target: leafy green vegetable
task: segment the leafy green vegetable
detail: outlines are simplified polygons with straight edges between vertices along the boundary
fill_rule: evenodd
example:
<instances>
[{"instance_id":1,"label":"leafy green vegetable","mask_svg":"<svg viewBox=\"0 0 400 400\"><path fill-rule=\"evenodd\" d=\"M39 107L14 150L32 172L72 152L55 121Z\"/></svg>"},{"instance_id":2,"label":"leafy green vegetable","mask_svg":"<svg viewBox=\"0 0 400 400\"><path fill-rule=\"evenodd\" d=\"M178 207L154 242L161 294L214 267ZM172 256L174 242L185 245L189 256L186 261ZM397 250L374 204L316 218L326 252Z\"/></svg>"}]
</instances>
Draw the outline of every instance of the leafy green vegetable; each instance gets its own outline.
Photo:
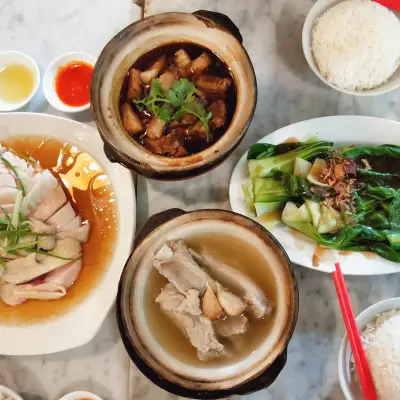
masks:
<instances>
[{"instance_id":1,"label":"leafy green vegetable","mask_svg":"<svg viewBox=\"0 0 400 400\"><path fill-rule=\"evenodd\" d=\"M298 157L307 160L311 160L317 157L324 158L332 152L333 148L333 143L324 141L315 141L315 138L308 141L303 143L302 143L296 148L288 152L261 159L249 160L248 165L251 178L252 177L266 177L272 170L277 170L288 173L293 173L295 159Z\"/></svg>"},{"instance_id":2,"label":"leafy green vegetable","mask_svg":"<svg viewBox=\"0 0 400 400\"><path fill-rule=\"evenodd\" d=\"M203 104L194 96L195 88L194 84L184 77L179 80L176 80L168 91L164 91L159 79L153 79L151 85L149 94L140 100L134 102L140 108L144 108L161 119L168 122L181 119L184 114L189 113L195 115L203 125L207 134L207 142L212 140L208 122L212 114L206 110Z\"/></svg>"},{"instance_id":3,"label":"leafy green vegetable","mask_svg":"<svg viewBox=\"0 0 400 400\"><path fill-rule=\"evenodd\" d=\"M394 145L381 145L379 146L372 146L356 147L348 149L343 151L343 155L346 157L355 158L361 157L378 156L383 156L399 158L400 156L400 146Z\"/></svg>"},{"instance_id":4,"label":"leafy green vegetable","mask_svg":"<svg viewBox=\"0 0 400 400\"><path fill-rule=\"evenodd\" d=\"M325 209L315 198L316 187L304 178L293 175L296 157L306 160L312 160L332 154L332 143L318 141L314 139L291 148L284 148L287 144L276 145L257 143L250 148L247 156L250 175L248 183L243 187L246 202L253 213L257 208L259 214L274 207L285 207L280 218L284 223L309 237L322 246L341 250L373 252L386 259L400 263L400 189L396 188L400 178L400 173L370 170L358 168L356 177L360 182L359 186L349 187L352 198L349 208L327 215L332 218L323 218ZM342 155L352 158L380 156L400 158L400 146L385 145L342 149ZM335 195L336 191L327 187L320 193L321 199L328 199L325 204L331 204L328 198ZM337 224L331 229L332 222L341 220Z\"/></svg>"},{"instance_id":5,"label":"leafy green vegetable","mask_svg":"<svg viewBox=\"0 0 400 400\"><path fill-rule=\"evenodd\" d=\"M311 193L309 191L309 184L307 180L301 177L297 177L293 175L276 172L271 177L262 179L263 178L250 178L248 185L245 186L245 190L248 202L252 204L252 208L255 203L259 203L282 202L292 200L301 199L302 196L307 196L311 197Z\"/></svg>"},{"instance_id":6,"label":"leafy green vegetable","mask_svg":"<svg viewBox=\"0 0 400 400\"><path fill-rule=\"evenodd\" d=\"M266 158L271 156L275 154L275 150L276 146L271 144L263 143L257 143L253 145L252 145L249 150L247 154L247 160L258 159Z\"/></svg>"},{"instance_id":7,"label":"leafy green vegetable","mask_svg":"<svg viewBox=\"0 0 400 400\"><path fill-rule=\"evenodd\" d=\"M362 176L360 177L364 178L364 180L372 178L375 179L387 180L388 179L400 178L400 174L398 173L390 173L380 172L358 168L357 170L357 174Z\"/></svg>"}]
</instances>

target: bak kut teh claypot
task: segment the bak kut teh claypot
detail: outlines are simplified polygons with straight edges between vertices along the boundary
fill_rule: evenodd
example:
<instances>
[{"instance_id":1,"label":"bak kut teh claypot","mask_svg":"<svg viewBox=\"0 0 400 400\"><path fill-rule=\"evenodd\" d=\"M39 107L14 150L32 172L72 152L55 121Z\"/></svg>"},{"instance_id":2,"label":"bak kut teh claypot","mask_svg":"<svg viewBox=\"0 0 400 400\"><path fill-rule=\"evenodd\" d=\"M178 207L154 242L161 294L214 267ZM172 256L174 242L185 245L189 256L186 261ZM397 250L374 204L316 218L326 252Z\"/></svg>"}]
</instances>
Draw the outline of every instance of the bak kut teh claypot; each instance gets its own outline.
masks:
<instances>
[{"instance_id":1,"label":"bak kut teh claypot","mask_svg":"<svg viewBox=\"0 0 400 400\"><path fill-rule=\"evenodd\" d=\"M238 145L243 138L252 119L256 105L257 91L256 79L253 67L248 55L241 43L243 39L238 29L229 18L222 14L206 11L199 11L192 14L186 13L167 13L151 16L130 25L120 32L105 46L96 63L91 82L91 106L94 119L104 143L104 150L110 161L119 163L149 178L164 180L179 180L193 177L208 171L225 160ZM125 132L119 112L120 94L124 79L131 66L137 59L151 50L167 44L184 42L197 44L216 54L228 67L233 78L237 97L236 108L231 123L218 141L201 152L180 158L166 157L152 153L142 146Z\"/></svg>"},{"instance_id":2,"label":"bak kut teh claypot","mask_svg":"<svg viewBox=\"0 0 400 400\"><path fill-rule=\"evenodd\" d=\"M120 281L117 303L117 314L120 332L126 349L131 359L145 376L161 388L179 396L201 399L217 399L237 395L244 395L270 386L285 366L287 354L287 348L296 324L298 312L298 290L291 264L285 252L273 236L258 223L241 215L221 210L201 210L186 213L176 208L151 217L137 237L134 251L126 265ZM273 279L276 289L276 296L273 305L273 321L267 333L262 336L254 351L227 364L220 365L203 363L193 363L179 359L156 339L146 315L145 308L148 290L146 286L150 273L153 269L153 257L167 240L182 239L210 233L224 235L233 239L242 241L250 251L258 251L267 262L254 267L265 268L265 273Z\"/></svg>"}]
</instances>

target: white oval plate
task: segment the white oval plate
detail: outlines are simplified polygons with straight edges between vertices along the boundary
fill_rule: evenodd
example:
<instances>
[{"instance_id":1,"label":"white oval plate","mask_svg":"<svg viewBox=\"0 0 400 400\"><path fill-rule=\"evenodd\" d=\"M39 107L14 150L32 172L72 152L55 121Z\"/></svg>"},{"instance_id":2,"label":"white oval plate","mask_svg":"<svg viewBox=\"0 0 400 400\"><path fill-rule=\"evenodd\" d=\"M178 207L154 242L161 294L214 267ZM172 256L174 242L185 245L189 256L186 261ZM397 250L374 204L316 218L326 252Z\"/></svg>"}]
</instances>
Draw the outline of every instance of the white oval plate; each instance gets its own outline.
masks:
<instances>
[{"instance_id":1,"label":"white oval plate","mask_svg":"<svg viewBox=\"0 0 400 400\"><path fill-rule=\"evenodd\" d=\"M259 142L264 143L279 144L290 138L294 138L303 141L316 134L322 140L333 141L337 146L346 145L368 145L391 144L400 145L400 123L393 121L371 117L357 116L333 116L308 120L284 127L263 138ZM291 261L302 266L325 272L331 272L334 268L334 262L340 262L345 275L376 275L400 272L400 264L383 259L376 255L369 257L355 252L345 256L339 254L339 251L329 249L323 252L318 268L312 266L312 257L315 251L316 243L305 236L292 230L281 223L270 230L287 252ZM229 192L231 208L236 212L256 219L247 208L241 187L248 177L248 173L246 157L247 151L235 167L231 178Z\"/></svg>"},{"instance_id":2,"label":"white oval plate","mask_svg":"<svg viewBox=\"0 0 400 400\"><path fill-rule=\"evenodd\" d=\"M17 326L8 326L0 325L0 354L7 355L32 355L53 353L73 348L89 342L97 333L114 302L117 292L120 275L125 264L131 252L136 223L136 210L135 193L131 173L126 169L117 164L112 164L106 157L103 150L103 143L97 130L89 126L70 120L43 114L23 113L0 114L0 140L11 136L20 135L42 136L49 137L71 144L88 153L103 167L113 186L117 198L118 229L116 247L112 258L100 282L84 300L69 312L61 317L33 325Z\"/></svg>"}]
</instances>

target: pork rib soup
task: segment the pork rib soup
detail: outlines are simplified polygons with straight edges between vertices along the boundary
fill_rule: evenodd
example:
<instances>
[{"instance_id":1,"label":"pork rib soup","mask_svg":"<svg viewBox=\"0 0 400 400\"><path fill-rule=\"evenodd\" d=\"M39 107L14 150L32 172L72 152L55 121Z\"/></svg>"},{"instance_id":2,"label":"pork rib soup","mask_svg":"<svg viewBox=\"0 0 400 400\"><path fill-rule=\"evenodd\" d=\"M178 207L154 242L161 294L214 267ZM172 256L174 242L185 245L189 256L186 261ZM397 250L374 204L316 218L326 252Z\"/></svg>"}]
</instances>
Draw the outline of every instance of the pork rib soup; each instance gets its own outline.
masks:
<instances>
[{"instance_id":1,"label":"pork rib soup","mask_svg":"<svg viewBox=\"0 0 400 400\"><path fill-rule=\"evenodd\" d=\"M116 226L116 217L114 207L114 195L109 181L102 169L89 154L80 151L75 147L52 140L35 137L21 137L1 142L0 156L0 323L11 324L32 323L62 314L83 299L97 283L113 251Z\"/></svg>"},{"instance_id":2,"label":"pork rib soup","mask_svg":"<svg viewBox=\"0 0 400 400\"><path fill-rule=\"evenodd\" d=\"M206 235L202 234L182 240L170 240L154 255L153 266L147 282L145 301L145 314L151 330L157 341L171 354L178 359L191 365L220 365L232 363L252 353L266 337L274 322L277 291L272 274L263 256L248 245L236 238L214 233Z\"/></svg>"},{"instance_id":3,"label":"pork rib soup","mask_svg":"<svg viewBox=\"0 0 400 400\"><path fill-rule=\"evenodd\" d=\"M124 128L131 137L152 153L173 157L183 157L202 151L214 143L224 134L232 119L236 106L236 95L234 83L228 67L213 53L198 45L186 43L174 43L153 50L140 57L128 71L122 87L120 101L120 112Z\"/></svg>"}]
</instances>

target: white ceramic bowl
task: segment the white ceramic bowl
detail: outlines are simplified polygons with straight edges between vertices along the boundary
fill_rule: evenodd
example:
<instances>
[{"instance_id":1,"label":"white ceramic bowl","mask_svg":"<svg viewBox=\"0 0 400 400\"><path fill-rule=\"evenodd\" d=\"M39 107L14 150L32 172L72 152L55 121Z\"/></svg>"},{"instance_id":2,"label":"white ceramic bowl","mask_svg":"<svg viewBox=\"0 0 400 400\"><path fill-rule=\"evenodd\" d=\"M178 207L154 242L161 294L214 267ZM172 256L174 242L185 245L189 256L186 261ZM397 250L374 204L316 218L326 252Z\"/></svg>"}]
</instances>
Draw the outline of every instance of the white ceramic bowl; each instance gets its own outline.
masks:
<instances>
[{"instance_id":1,"label":"white ceramic bowl","mask_svg":"<svg viewBox=\"0 0 400 400\"><path fill-rule=\"evenodd\" d=\"M119 279L124 266L131 252L136 223L136 211L135 192L131 173L120 165L111 163L104 154L103 143L98 133L94 128L71 120L38 113L8 113L0 115L0 140L19 135L26 135L53 138L62 142L66 142L91 155L100 164L112 183L116 198L116 207L118 219L115 248L114 253L105 270L102 277L89 293L74 307L64 314L54 318L34 324L24 325L0 325L0 355L33 355L53 353L66 350L86 344L97 334L114 302L117 293Z\"/></svg>"},{"instance_id":2,"label":"white ceramic bowl","mask_svg":"<svg viewBox=\"0 0 400 400\"><path fill-rule=\"evenodd\" d=\"M342 341L339 353L338 362L338 375L341 388L346 400L363 400L363 396L358 384L352 380L350 371L351 365L350 359L352 354L348 338L346 333ZM356 320L358 328L361 332L367 324L373 322L379 314L390 311L394 309L400 309L400 297L380 301L366 309L357 316Z\"/></svg>"},{"instance_id":3,"label":"white ceramic bowl","mask_svg":"<svg viewBox=\"0 0 400 400\"><path fill-rule=\"evenodd\" d=\"M72 392L63 396L63 397L58 400L77 400L82 399L99 400L103 400L98 396L92 393L84 391L75 391L77 392Z\"/></svg>"},{"instance_id":4,"label":"white ceramic bowl","mask_svg":"<svg viewBox=\"0 0 400 400\"><path fill-rule=\"evenodd\" d=\"M397 70L387 82L376 88L362 91L343 89L327 81L321 74L312 54L311 43L311 35L314 24L317 18L319 18L325 11L344 0L317 0L307 15L303 28L302 37L302 46L305 57L311 69L319 79L332 88L344 93L357 96L372 96L384 94L394 90L400 88L400 66Z\"/></svg>"},{"instance_id":5,"label":"white ceramic bowl","mask_svg":"<svg viewBox=\"0 0 400 400\"><path fill-rule=\"evenodd\" d=\"M33 72L34 76L34 86L29 96L25 99L17 103L13 102L5 102L0 99L0 111L13 111L23 107L32 99L40 85L40 72L37 64L33 58L26 54L21 52L15 51L8 51L0 53L0 70L1 70L8 65L13 64L21 64L29 68Z\"/></svg>"},{"instance_id":6,"label":"white ceramic bowl","mask_svg":"<svg viewBox=\"0 0 400 400\"><path fill-rule=\"evenodd\" d=\"M10 389L2 385L0 385L0 394L3 395L10 397L13 400L23 400L19 395Z\"/></svg>"},{"instance_id":7,"label":"white ceramic bowl","mask_svg":"<svg viewBox=\"0 0 400 400\"><path fill-rule=\"evenodd\" d=\"M59 69L74 61L82 61L94 66L96 59L87 53L79 52L69 52L53 60L47 68L44 75L43 82L43 88L44 94L48 102L55 108L66 113L74 113L86 110L90 108L90 102L84 105L76 107L74 106L68 106L61 101L58 96L55 89L55 78Z\"/></svg>"}]
</instances>

